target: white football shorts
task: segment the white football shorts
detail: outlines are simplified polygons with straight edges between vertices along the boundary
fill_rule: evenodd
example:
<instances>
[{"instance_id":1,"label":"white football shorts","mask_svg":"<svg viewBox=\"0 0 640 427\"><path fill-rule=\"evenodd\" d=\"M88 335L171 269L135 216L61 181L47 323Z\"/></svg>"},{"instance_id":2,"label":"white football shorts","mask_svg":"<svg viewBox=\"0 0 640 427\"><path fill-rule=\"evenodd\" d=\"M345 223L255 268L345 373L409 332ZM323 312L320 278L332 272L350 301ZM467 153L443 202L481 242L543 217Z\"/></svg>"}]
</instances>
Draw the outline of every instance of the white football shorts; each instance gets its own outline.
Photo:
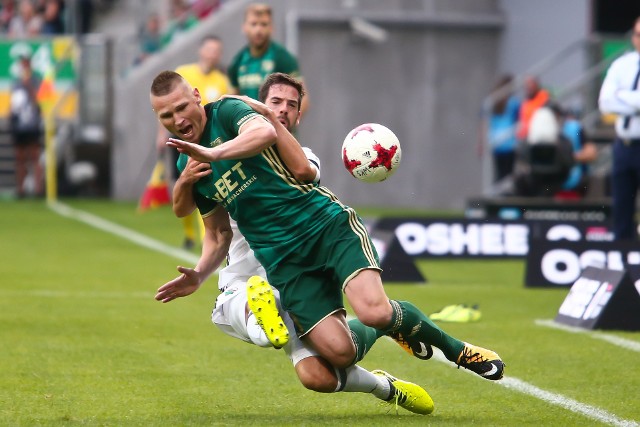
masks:
<instances>
[{"instance_id":1,"label":"white football shorts","mask_svg":"<svg viewBox=\"0 0 640 427\"><path fill-rule=\"evenodd\" d=\"M213 323L223 332L228 335L249 343L253 344L247 328L245 313L247 301L246 282L242 281L234 281L218 296L211 317ZM290 333L289 342L282 348L288 356L295 367L303 359L310 357L319 355L314 350L306 346L297 336L293 322L289 315L281 309L280 303L279 292L274 288L272 288L275 296L277 305L281 315Z\"/></svg>"}]
</instances>

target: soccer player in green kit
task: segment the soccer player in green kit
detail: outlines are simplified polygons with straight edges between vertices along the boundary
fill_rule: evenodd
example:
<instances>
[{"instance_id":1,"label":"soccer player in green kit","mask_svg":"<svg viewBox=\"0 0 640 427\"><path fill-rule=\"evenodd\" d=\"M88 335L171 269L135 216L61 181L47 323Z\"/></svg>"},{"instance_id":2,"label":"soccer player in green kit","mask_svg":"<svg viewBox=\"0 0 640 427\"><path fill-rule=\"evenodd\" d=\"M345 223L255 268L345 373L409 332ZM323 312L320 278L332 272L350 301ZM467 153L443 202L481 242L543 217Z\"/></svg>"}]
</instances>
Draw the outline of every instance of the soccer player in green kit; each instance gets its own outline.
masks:
<instances>
[{"instance_id":1,"label":"soccer player in green kit","mask_svg":"<svg viewBox=\"0 0 640 427\"><path fill-rule=\"evenodd\" d=\"M356 364L344 369L336 369L296 336L288 333L295 330L291 317L280 309L278 291L265 282L266 273L255 257L246 240L237 228L237 223L232 221L233 236L229 248L226 265L218 274L218 287L221 292L217 297L211 319L222 331L231 336L263 347L270 346L283 349L293 364L300 382L308 389L323 393L348 392L369 393L390 405L399 406L417 414L428 415L434 410L433 400L423 388L417 385L397 378L382 370L367 371ZM270 90L260 92L260 102L246 96L239 97L269 121L275 127L277 134L275 147L288 169L297 180L308 183L318 183L320 179L320 160L308 149L301 147L291 132L298 126L300 114L300 103L303 93L298 86L265 83ZM187 215L197 209L192 185L211 172L210 163L201 163L189 158L173 190L173 211L179 217ZM267 80L299 83L289 76L282 74L274 74ZM281 326L274 329L264 328L264 325ZM187 156L181 153L181 166ZM260 313L260 324L254 313Z\"/></svg>"},{"instance_id":2,"label":"soccer player in green kit","mask_svg":"<svg viewBox=\"0 0 640 427\"><path fill-rule=\"evenodd\" d=\"M214 231L206 234L201 258L194 269L179 268L182 275L161 287L155 298L164 302L193 293L222 260L225 249L218 243L229 230L227 212L234 219L267 273L269 282L280 291L282 306L293 318L297 334L308 343L335 368L347 368L361 359L380 336L390 335L417 358L427 359L431 344L439 348L449 360L490 380L502 379L504 364L495 352L460 341L445 333L410 302L389 300L383 288L377 255L365 227L354 210L340 202L327 188L298 182L288 171L274 146L276 135L274 127L245 103L236 99L225 99L202 107L197 92L173 72L162 72L155 78L151 88L151 103L161 123L179 139L170 139L167 144L198 161L210 163L213 172L196 183L194 197L202 216ZM347 324L342 293L346 295L358 319Z\"/></svg>"},{"instance_id":3,"label":"soccer player in green kit","mask_svg":"<svg viewBox=\"0 0 640 427\"><path fill-rule=\"evenodd\" d=\"M227 70L227 74L236 93L240 95L245 95L257 100L260 87L268 75L277 72L288 74L297 79L301 79L298 61L285 47L271 39L273 27L271 6L263 3L252 3L246 7L242 29L247 39L248 44L241 49L233 58ZM301 113L305 112L308 107L308 93L302 98Z\"/></svg>"}]
</instances>

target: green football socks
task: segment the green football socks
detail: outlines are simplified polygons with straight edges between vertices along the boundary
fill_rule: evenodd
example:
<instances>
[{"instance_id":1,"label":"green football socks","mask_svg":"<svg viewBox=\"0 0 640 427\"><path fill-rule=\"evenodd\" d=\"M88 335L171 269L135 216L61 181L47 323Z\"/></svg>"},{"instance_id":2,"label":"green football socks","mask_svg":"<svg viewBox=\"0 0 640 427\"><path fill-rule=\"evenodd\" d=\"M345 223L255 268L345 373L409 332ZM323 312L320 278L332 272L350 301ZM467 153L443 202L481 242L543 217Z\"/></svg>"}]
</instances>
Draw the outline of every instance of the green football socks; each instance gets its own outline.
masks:
<instances>
[{"instance_id":1,"label":"green football socks","mask_svg":"<svg viewBox=\"0 0 640 427\"><path fill-rule=\"evenodd\" d=\"M399 332L407 342L412 343L422 342L426 345L431 345L440 349L448 360L456 362L464 347L463 342L448 335L416 307L411 302L390 300L393 311L391 322L387 328L380 330L365 325L356 318L348 322L356 349L356 358L354 363L360 362L379 338L391 332Z\"/></svg>"},{"instance_id":2,"label":"green football socks","mask_svg":"<svg viewBox=\"0 0 640 427\"><path fill-rule=\"evenodd\" d=\"M363 359L365 355L371 348L379 338L385 335L385 332L365 325L358 319L348 320L349 328L351 329L351 333L356 349L356 358L354 363L356 363Z\"/></svg>"},{"instance_id":3,"label":"green football socks","mask_svg":"<svg viewBox=\"0 0 640 427\"><path fill-rule=\"evenodd\" d=\"M448 360L456 362L464 347L463 342L448 335L416 307L412 303L405 301L390 300L393 310L392 320L390 326L386 332L398 332L402 334L403 338L409 342L422 342L427 345L431 345L440 349Z\"/></svg>"}]
</instances>

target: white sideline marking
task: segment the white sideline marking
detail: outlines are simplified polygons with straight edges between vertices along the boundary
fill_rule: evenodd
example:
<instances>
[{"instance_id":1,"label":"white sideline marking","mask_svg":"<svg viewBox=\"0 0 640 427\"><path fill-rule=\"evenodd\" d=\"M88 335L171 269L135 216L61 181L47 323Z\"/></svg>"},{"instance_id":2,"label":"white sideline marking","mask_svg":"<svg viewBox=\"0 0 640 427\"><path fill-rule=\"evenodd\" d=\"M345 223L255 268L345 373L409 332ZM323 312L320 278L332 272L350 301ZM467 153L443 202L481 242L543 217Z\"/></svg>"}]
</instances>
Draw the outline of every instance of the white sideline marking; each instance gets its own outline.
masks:
<instances>
[{"instance_id":1,"label":"white sideline marking","mask_svg":"<svg viewBox=\"0 0 640 427\"><path fill-rule=\"evenodd\" d=\"M575 400L557 393L550 392L535 386L517 378L509 376L505 376L500 380L492 382L505 388L519 392L533 397L553 405L561 407L575 413L580 414L590 419L599 421L613 426L626 427L639 427L640 423L633 420L628 420L622 419L604 410ZM444 363L455 366L452 362L447 359L439 349L433 347L434 353L432 359ZM461 370L478 378L477 374L462 368ZM392 338L388 337L389 341L393 342Z\"/></svg>"},{"instance_id":2,"label":"white sideline marking","mask_svg":"<svg viewBox=\"0 0 640 427\"><path fill-rule=\"evenodd\" d=\"M133 230L119 225L84 211L78 210L59 202L48 203L48 207L60 215L69 218L79 221L98 229L132 242L138 245L192 264L196 264L199 258L195 255L185 250L164 243L144 235Z\"/></svg>"},{"instance_id":3,"label":"white sideline marking","mask_svg":"<svg viewBox=\"0 0 640 427\"><path fill-rule=\"evenodd\" d=\"M602 340L631 351L640 352L640 342L627 339L610 334L595 332L584 329L561 324L549 319L535 319L535 325L553 328L572 333L577 333L584 334L592 338Z\"/></svg>"},{"instance_id":4,"label":"white sideline marking","mask_svg":"<svg viewBox=\"0 0 640 427\"><path fill-rule=\"evenodd\" d=\"M513 377L505 377L497 382L500 385L534 397L557 406L562 407L571 411L585 416L591 419L615 426L627 427L640 426L636 421L622 419L613 414L599 408L589 405L580 402L562 395L544 390Z\"/></svg>"}]
</instances>

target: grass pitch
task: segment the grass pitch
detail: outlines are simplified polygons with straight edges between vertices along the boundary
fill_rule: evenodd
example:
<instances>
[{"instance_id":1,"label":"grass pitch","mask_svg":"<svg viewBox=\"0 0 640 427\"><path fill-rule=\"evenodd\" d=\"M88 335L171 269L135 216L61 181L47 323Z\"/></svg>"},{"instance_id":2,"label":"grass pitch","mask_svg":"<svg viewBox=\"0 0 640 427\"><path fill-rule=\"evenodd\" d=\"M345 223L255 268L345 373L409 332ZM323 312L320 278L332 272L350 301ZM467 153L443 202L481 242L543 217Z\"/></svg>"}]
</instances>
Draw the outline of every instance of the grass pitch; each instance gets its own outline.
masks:
<instances>
[{"instance_id":1,"label":"grass pitch","mask_svg":"<svg viewBox=\"0 0 640 427\"><path fill-rule=\"evenodd\" d=\"M33 426L88 425L111 426L192 426L235 425L319 426L326 425L373 426L435 425L439 426L602 425L630 425L639 424L640 353L593 338L591 333L575 334L535 325L535 319L553 319L567 290L549 289L534 290L523 287L524 267L523 261L422 261L419 265L430 282L424 286L389 282L386 287L389 297L413 301L428 314L452 303L479 304L484 317L475 324L440 324L450 335L496 350L507 363L506 375L511 387L501 386L436 360L424 362L411 358L393 342L381 339L362 362L363 368L383 370L426 387L437 404L432 416L417 416L401 409L398 415L378 405L378 401L369 395L350 393L320 394L305 390L299 383L289 361L282 351L260 349L225 336L210 323L209 316L218 289L213 281L205 284L195 295L164 305L153 300L154 290L177 274L174 266L185 263L74 220L59 216L39 201L0 202L0 368L0 425ZM103 201L67 201L74 206L173 246L181 242L181 226L166 207L138 215L134 204ZM560 399L559 405L521 391L521 383ZM606 331L613 336L640 344L640 333Z\"/></svg>"}]
</instances>

